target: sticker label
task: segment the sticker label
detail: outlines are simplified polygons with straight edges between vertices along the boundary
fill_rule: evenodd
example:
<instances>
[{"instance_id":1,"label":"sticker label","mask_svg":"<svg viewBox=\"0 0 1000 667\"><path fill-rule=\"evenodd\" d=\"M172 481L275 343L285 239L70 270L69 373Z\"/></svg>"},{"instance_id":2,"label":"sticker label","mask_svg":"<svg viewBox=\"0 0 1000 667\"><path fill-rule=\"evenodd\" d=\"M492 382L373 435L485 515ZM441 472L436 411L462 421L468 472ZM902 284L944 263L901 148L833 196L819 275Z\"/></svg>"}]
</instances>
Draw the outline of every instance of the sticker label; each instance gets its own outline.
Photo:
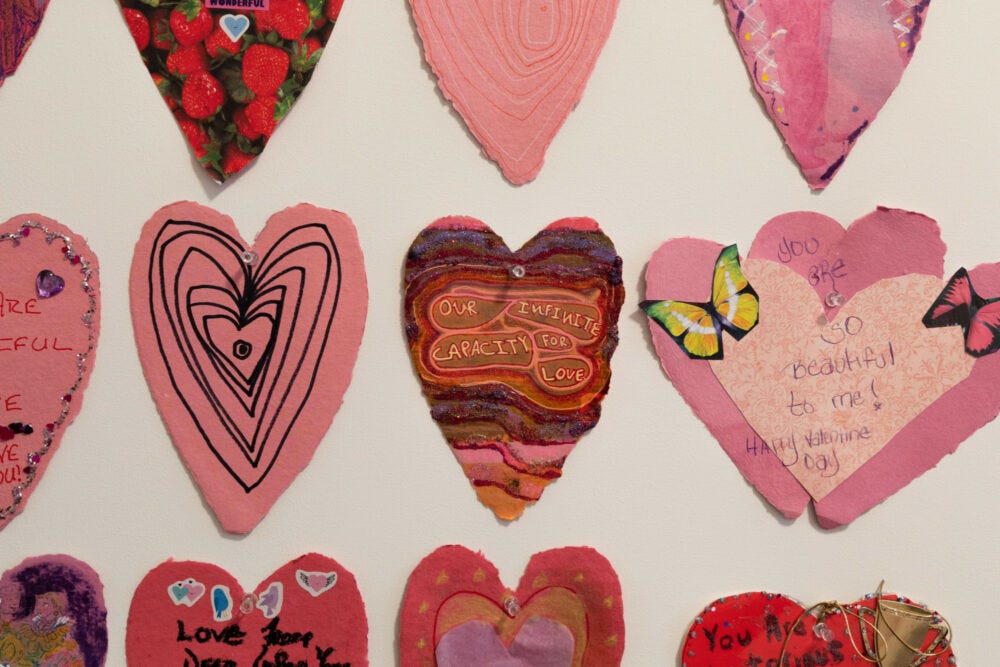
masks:
<instances>
[{"instance_id":1,"label":"sticker label","mask_svg":"<svg viewBox=\"0 0 1000 667\"><path fill-rule=\"evenodd\" d=\"M209 9L240 9L254 11L265 11L269 9L269 0L205 0L205 6Z\"/></svg>"}]
</instances>

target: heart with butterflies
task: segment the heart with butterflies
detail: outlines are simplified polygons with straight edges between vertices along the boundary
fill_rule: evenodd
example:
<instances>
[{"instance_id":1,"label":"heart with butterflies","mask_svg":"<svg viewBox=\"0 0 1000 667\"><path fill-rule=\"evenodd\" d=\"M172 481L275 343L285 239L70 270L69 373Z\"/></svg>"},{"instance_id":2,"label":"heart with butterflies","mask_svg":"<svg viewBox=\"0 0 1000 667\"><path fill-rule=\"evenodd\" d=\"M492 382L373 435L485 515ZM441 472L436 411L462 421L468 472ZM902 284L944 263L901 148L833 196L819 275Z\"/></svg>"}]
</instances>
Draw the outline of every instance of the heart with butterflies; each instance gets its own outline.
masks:
<instances>
[{"instance_id":1,"label":"heart with butterflies","mask_svg":"<svg viewBox=\"0 0 1000 667\"><path fill-rule=\"evenodd\" d=\"M743 593L714 600L699 614L690 627L681 651L683 665L687 667L714 667L722 665L747 665L753 667L776 665L878 664L884 667L907 667L911 665L957 665L946 626L940 616L902 596L885 594L880 591L848 604L826 602L808 608L781 594L763 592Z\"/></svg>"},{"instance_id":2,"label":"heart with butterflies","mask_svg":"<svg viewBox=\"0 0 1000 667\"><path fill-rule=\"evenodd\" d=\"M238 174L263 151L279 123L283 120L310 81L342 8L343 0L276 0L236 2L215 2L211 0L182 0L170 3L150 2L146 0L120 0L123 16L152 79L184 135L199 165L214 179L221 182Z\"/></svg>"},{"instance_id":3,"label":"heart with butterflies","mask_svg":"<svg viewBox=\"0 0 1000 667\"><path fill-rule=\"evenodd\" d=\"M569 547L537 553L531 559L516 590L507 589L500 580L497 568L482 555L460 546L443 546L425 558L410 575L400 619L400 664L445 667L462 667L474 664L535 665L605 667L621 664L625 637L621 590L616 573L605 558L589 547Z\"/></svg>"},{"instance_id":4,"label":"heart with butterflies","mask_svg":"<svg viewBox=\"0 0 1000 667\"><path fill-rule=\"evenodd\" d=\"M282 566L251 591L245 591L230 573L213 564L190 561L166 561L149 572L136 589L129 612L126 636L126 658L129 665L163 664L222 665L368 665L368 629L364 603L353 575L333 559L311 552Z\"/></svg>"},{"instance_id":5,"label":"heart with butterflies","mask_svg":"<svg viewBox=\"0 0 1000 667\"><path fill-rule=\"evenodd\" d=\"M731 29L753 83L767 113L782 136L812 189L825 189L840 168L861 134L869 128L900 80L911 59L922 32L930 0L847 0L808 2L789 2L785 0L732 0L724 3Z\"/></svg>"},{"instance_id":6,"label":"heart with butterflies","mask_svg":"<svg viewBox=\"0 0 1000 667\"><path fill-rule=\"evenodd\" d=\"M177 448L224 529L238 533L250 532L310 459L342 402L359 348L367 310L367 289L363 257L352 222L343 214L302 204L273 215L253 245L243 241L231 218L196 204L183 202L162 208L146 224L136 248L131 271L132 320L144 372L162 417Z\"/></svg>"},{"instance_id":7,"label":"heart with butterflies","mask_svg":"<svg viewBox=\"0 0 1000 667\"><path fill-rule=\"evenodd\" d=\"M942 281L945 249L936 222L919 214L883 207L843 229L836 221L816 213L790 213L773 219L761 229L742 264L733 250L708 241L687 238L668 241L654 255L647 270L645 311L650 315L653 340L664 371L750 483L787 518L797 517L813 500L820 525L828 528L846 524L916 478L1000 412L1000 397L989 389L1000 377L1000 320L1000 264L984 265Z\"/></svg>"},{"instance_id":8,"label":"heart with butterflies","mask_svg":"<svg viewBox=\"0 0 1000 667\"><path fill-rule=\"evenodd\" d=\"M93 366L99 331L100 297L97 259L84 239L54 220L33 214L17 216L0 225L0 336L0 371L4 379L0 405L0 529L6 527L25 507L51 463L66 430L80 410Z\"/></svg>"},{"instance_id":9,"label":"heart with butterflies","mask_svg":"<svg viewBox=\"0 0 1000 667\"><path fill-rule=\"evenodd\" d=\"M424 48L425 58L436 75L441 93L451 102L488 157L498 164L506 179L517 186L535 179L543 164L545 152L569 114L579 102L596 61L610 33L619 0L478 0L458 3L447 0L409 0Z\"/></svg>"},{"instance_id":10,"label":"heart with butterflies","mask_svg":"<svg viewBox=\"0 0 1000 667\"><path fill-rule=\"evenodd\" d=\"M579 438L596 425L610 381L610 360L618 341L617 321L624 296L620 259L612 243L591 218L573 218L554 222L515 252L510 250L501 238L479 220L453 216L433 223L411 245L405 268L405 321L411 356L433 415L482 503L504 520L517 519L528 505L538 500L546 486L561 475L562 466Z\"/></svg>"}]
</instances>

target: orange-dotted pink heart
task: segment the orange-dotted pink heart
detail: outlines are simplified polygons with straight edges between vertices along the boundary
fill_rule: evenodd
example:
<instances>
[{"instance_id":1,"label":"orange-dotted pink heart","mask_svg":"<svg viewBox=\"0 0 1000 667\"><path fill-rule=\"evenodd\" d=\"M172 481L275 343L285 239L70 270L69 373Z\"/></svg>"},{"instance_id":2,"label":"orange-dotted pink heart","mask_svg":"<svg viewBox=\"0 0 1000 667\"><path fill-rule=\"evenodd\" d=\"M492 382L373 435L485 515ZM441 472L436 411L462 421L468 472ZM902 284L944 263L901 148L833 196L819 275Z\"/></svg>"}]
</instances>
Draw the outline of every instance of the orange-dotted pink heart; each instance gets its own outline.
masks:
<instances>
[{"instance_id":1,"label":"orange-dotted pink heart","mask_svg":"<svg viewBox=\"0 0 1000 667\"><path fill-rule=\"evenodd\" d=\"M353 575L333 559L312 552L287 563L262 581L253 591L246 591L230 573L213 564L190 561L166 561L149 572L136 589L129 613L126 637L126 659L129 666L144 667L149 665L282 666L333 667L337 665L368 666L368 628L364 604Z\"/></svg>"},{"instance_id":2,"label":"orange-dotted pink heart","mask_svg":"<svg viewBox=\"0 0 1000 667\"><path fill-rule=\"evenodd\" d=\"M614 21L619 0L470 0L464 3L447 0L409 0L423 44L426 59L436 75L443 95L450 100L489 158L497 162L506 178L515 185L533 181L541 168L547 148L572 109L577 105Z\"/></svg>"},{"instance_id":3,"label":"orange-dotted pink heart","mask_svg":"<svg viewBox=\"0 0 1000 667\"><path fill-rule=\"evenodd\" d=\"M22 511L49 466L66 429L81 409L84 391L90 376L99 330L99 288L97 259L83 239L55 221L35 214L17 216L0 226L0 347L0 374L4 378L0 394L0 530Z\"/></svg>"},{"instance_id":4,"label":"orange-dotted pink heart","mask_svg":"<svg viewBox=\"0 0 1000 667\"><path fill-rule=\"evenodd\" d=\"M146 378L172 439L224 529L245 534L255 526L310 459L330 425L349 384L366 317L367 289L363 258L353 224L344 214L303 204L273 215L253 245L244 242L231 219L198 204L180 203L161 208L145 226L135 252L131 275L131 307L136 340Z\"/></svg>"}]
</instances>

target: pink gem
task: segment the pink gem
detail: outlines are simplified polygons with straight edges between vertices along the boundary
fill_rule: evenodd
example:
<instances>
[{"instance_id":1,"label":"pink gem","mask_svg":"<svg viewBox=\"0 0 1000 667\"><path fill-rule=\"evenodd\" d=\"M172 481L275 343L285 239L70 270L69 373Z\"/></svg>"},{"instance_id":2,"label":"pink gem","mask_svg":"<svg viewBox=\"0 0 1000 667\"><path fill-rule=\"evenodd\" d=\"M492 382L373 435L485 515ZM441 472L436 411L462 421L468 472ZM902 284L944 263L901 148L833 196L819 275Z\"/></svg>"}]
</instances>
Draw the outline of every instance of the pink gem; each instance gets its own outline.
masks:
<instances>
[{"instance_id":1,"label":"pink gem","mask_svg":"<svg viewBox=\"0 0 1000 667\"><path fill-rule=\"evenodd\" d=\"M81 262L81 258L77 255L74 255L70 260L72 264L78 264Z\"/></svg>"},{"instance_id":2,"label":"pink gem","mask_svg":"<svg viewBox=\"0 0 1000 667\"><path fill-rule=\"evenodd\" d=\"M25 237L29 236L30 230L30 228L26 227L25 227L21 229L21 234L24 238Z\"/></svg>"}]
</instances>

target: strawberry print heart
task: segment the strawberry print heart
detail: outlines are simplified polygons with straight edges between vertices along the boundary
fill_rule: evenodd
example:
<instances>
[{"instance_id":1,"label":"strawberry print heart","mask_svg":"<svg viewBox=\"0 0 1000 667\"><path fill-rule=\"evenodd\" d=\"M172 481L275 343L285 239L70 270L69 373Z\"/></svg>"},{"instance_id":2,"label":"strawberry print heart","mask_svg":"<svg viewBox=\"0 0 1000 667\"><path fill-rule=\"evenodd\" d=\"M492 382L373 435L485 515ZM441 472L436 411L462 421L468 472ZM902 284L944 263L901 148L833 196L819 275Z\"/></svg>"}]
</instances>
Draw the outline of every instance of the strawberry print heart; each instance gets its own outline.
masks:
<instances>
[{"instance_id":1,"label":"strawberry print heart","mask_svg":"<svg viewBox=\"0 0 1000 667\"><path fill-rule=\"evenodd\" d=\"M0 5L0 86L5 79L15 73L40 26L49 0L4 0Z\"/></svg>"},{"instance_id":2,"label":"strawberry print heart","mask_svg":"<svg viewBox=\"0 0 1000 667\"><path fill-rule=\"evenodd\" d=\"M861 134L869 127L901 79L920 38L930 0L888 0L880 3L869 0L821 0L817 2L790 2L786 0L734 0L725 4L730 26L759 97L813 190L827 187Z\"/></svg>"},{"instance_id":3,"label":"strawberry print heart","mask_svg":"<svg viewBox=\"0 0 1000 667\"><path fill-rule=\"evenodd\" d=\"M488 157L496 162L509 182L518 185L534 180L540 170L548 147L572 109L577 105L614 22L619 0L479 0L457 3L446 0L410 0L414 19L424 46L425 58L437 77L441 93L452 103Z\"/></svg>"},{"instance_id":4,"label":"strawberry print heart","mask_svg":"<svg viewBox=\"0 0 1000 667\"><path fill-rule=\"evenodd\" d=\"M0 263L4 267L0 281L0 370L5 379L0 401L0 530L21 512L43 476L60 443L65 430L79 412L92 367L99 330L99 288L97 259L83 239L53 220L35 214L16 216L0 226Z\"/></svg>"},{"instance_id":5,"label":"strawberry print heart","mask_svg":"<svg viewBox=\"0 0 1000 667\"><path fill-rule=\"evenodd\" d=\"M540 552L532 557L515 592L505 588L495 567L483 555L455 545L441 547L423 560L410 576L400 620L400 662L403 667L419 666L458 667L474 664L518 665L524 667L614 666L619 664L624 650L624 626L621 591L616 573L605 558L589 547L571 547Z\"/></svg>"},{"instance_id":6,"label":"strawberry print heart","mask_svg":"<svg viewBox=\"0 0 1000 667\"><path fill-rule=\"evenodd\" d=\"M691 625L682 649L682 662L685 667L716 667L722 665L744 665L759 667L786 665L798 667L844 664L878 664L882 667L908 667L912 665L957 665L941 617L902 596L875 593L847 605L826 602L809 609L782 594L755 592L721 598L710 603ZM924 658L904 645L932 655Z\"/></svg>"},{"instance_id":7,"label":"strawberry print heart","mask_svg":"<svg viewBox=\"0 0 1000 667\"><path fill-rule=\"evenodd\" d=\"M49 555L29 558L0 576L0 664L16 667L23 665L71 665L83 667L100 667L105 664L108 642L103 586L98 575L85 563L65 555Z\"/></svg>"},{"instance_id":8,"label":"strawberry print heart","mask_svg":"<svg viewBox=\"0 0 1000 667\"><path fill-rule=\"evenodd\" d=\"M405 282L405 322L411 355L433 415L480 499L502 519L511 520L520 516L527 504L537 501L546 485L561 475L562 465L580 437L596 425L610 379L610 360L618 341L617 319L624 297L620 259L609 239L591 218L564 219L551 224L516 252L511 252L501 238L479 220L453 216L436 221L416 238L407 256Z\"/></svg>"},{"instance_id":9,"label":"strawberry print heart","mask_svg":"<svg viewBox=\"0 0 1000 667\"><path fill-rule=\"evenodd\" d=\"M296 665L324 667L339 665L368 666L368 628L364 604L353 575L332 559L313 553L299 557L278 569L251 592L245 592L232 575L216 565L191 561L166 561L149 572L136 589L129 613L126 636L126 656L128 665L172 664L209 665ZM303 570L322 571L336 583L315 594L304 581ZM175 588L196 585L205 593L192 600L175 596Z\"/></svg>"},{"instance_id":10,"label":"strawberry print heart","mask_svg":"<svg viewBox=\"0 0 1000 667\"><path fill-rule=\"evenodd\" d=\"M844 230L836 221L816 213L790 213L773 219L760 230L743 264L744 273L760 295L760 325L739 341L725 339L725 357L716 363L690 359L662 329L652 326L653 341L664 371L750 483L786 517L795 518L813 501L820 526L830 528L848 523L922 474L1000 412L1000 397L990 390L1000 376L1000 355L966 355L960 327L926 328L920 320L941 292L945 248L936 223L923 215L881 207ZM720 245L696 239L675 239L664 244L654 255L646 272L646 298L703 302ZM987 295L1000 294L1000 264L979 266L968 273L978 290Z\"/></svg>"},{"instance_id":11,"label":"strawberry print heart","mask_svg":"<svg viewBox=\"0 0 1000 667\"><path fill-rule=\"evenodd\" d=\"M225 531L249 533L311 458L340 405L350 379L364 327L367 308L367 289L363 259L354 227L344 214L303 204L273 215L252 247L243 241L230 218L196 204L183 202L162 208L146 223L136 249L131 271L132 319L144 372L170 436Z\"/></svg>"},{"instance_id":12,"label":"strawberry print heart","mask_svg":"<svg viewBox=\"0 0 1000 667\"><path fill-rule=\"evenodd\" d=\"M285 118L311 78L338 17L344 0L269 0L265 2L222 2L186 0L167 4L142 0L120 0L123 15L146 67L191 148L197 162L219 183L239 173L262 152L279 123Z\"/></svg>"}]
</instances>

